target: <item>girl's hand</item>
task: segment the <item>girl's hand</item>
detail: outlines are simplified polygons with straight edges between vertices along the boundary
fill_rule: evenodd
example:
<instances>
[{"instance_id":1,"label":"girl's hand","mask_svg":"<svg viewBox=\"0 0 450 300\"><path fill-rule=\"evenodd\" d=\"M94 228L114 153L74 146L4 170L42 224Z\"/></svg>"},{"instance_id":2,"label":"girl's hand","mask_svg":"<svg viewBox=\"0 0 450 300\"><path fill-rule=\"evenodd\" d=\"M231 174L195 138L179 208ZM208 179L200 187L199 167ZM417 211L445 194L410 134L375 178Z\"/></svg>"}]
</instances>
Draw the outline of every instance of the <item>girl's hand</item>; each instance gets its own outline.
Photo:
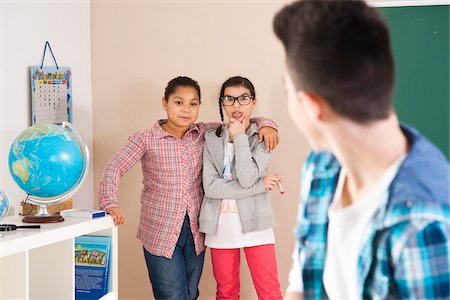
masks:
<instances>
[{"instance_id":1,"label":"girl's hand","mask_svg":"<svg viewBox=\"0 0 450 300\"><path fill-rule=\"evenodd\" d=\"M230 136L231 141L233 141L234 137L235 136L245 134L245 125L244 127L245 119L242 123L238 120L230 117L228 127L228 132Z\"/></svg>"},{"instance_id":2,"label":"girl's hand","mask_svg":"<svg viewBox=\"0 0 450 300\"><path fill-rule=\"evenodd\" d=\"M119 207L116 207L108 209L105 211L113 217L114 224L116 225L116 226L125 224L124 223L124 220L123 213L122 209Z\"/></svg>"},{"instance_id":3,"label":"girl's hand","mask_svg":"<svg viewBox=\"0 0 450 300\"><path fill-rule=\"evenodd\" d=\"M263 183L266 189L267 190L271 190L277 187L278 182L281 182L280 178L275 174L269 174L264 177L263 178Z\"/></svg>"},{"instance_id":4,"label":"girl's hand","mask_svg":"<svg viewBox=\"0 0 450 300\"><path fill-rule=\"evenodd\" d=\"M268 152L272 152L276 147L279 143L280 139L277 130L271 127L263 127L259 129L259 143L263 141L264 140Z\"/></svg>"}]
</instances>

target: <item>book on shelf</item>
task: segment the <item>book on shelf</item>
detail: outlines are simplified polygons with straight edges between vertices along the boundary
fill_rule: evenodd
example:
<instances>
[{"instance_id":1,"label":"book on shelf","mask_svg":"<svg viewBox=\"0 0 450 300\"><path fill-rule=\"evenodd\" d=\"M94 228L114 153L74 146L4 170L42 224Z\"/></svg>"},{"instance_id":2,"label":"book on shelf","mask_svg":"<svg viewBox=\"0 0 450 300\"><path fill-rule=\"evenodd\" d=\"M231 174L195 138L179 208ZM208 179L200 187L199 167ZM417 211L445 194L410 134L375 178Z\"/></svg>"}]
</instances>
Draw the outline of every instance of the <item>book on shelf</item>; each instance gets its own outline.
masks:
<instances>
[{"instance_id":1,"label":"book on shelf","mask_svg":"<svg viewBox=\"0 0 450 300\"><path fill-rule=\"evenodd\" d=\"M59 214L63 217L68 217L83 218L92 219L106 216L106 212L103 210L82 209L68 209L66 210L62 210Z\"/></svg>"},{"instance_id":2,"label":"book on shelf","mask_svg":"<svg viewBox=\"0 0 450 300\"><path fill-rule=\"evenodd\" d=\"M99 299L110 291L110 276L111 244L111 236L93 236L87 235L85 236L80 236L75 238L75 299Z\"/></svg>"}]
</instances>

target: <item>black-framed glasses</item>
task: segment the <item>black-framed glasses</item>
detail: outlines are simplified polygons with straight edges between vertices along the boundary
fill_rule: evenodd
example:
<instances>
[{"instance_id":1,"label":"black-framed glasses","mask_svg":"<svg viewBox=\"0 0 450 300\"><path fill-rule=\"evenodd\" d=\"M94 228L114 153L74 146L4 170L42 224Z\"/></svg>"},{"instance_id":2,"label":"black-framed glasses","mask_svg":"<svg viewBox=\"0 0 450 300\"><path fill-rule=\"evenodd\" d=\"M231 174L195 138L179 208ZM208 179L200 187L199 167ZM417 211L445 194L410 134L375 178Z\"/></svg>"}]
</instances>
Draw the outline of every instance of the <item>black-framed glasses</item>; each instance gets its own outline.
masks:
<instances>
[{"instance_id":1,"label":"black-framed glasses","mask_svg":"<svg viewBox=\"0 0 450 300\"><path fill-rule=\"evenodd\" d=\"M251 102L254 98L253 96L246 94L244 94L237 97L226 95L220 98L221 101L224 106L233 106L236 100L239 104L240 105L247 105L251 103Z\"/></svg>"}]
</instances>

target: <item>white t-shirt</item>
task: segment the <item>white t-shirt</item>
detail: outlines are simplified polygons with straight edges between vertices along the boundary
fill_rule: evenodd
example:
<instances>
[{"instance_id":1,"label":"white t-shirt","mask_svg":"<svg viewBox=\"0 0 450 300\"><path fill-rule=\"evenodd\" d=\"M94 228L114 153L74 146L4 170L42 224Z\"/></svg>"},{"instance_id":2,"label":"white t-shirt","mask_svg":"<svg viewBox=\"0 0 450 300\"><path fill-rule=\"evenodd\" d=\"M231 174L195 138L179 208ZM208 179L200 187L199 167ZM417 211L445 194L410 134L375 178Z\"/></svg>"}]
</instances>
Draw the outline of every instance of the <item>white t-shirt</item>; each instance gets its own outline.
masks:
<instances>
[{"instance_id":1,"label":"white t-shirt","mask_svg":"<svg viewBox=\"0 0 450 300\"><path fill-rule=\"evenodd\" d=\"M331 205L328 210L328 214L329 220L327 238L327 250L323 276L324 286L328 296L331 299L341 299L346 300L361 299L358 282L358 276L357 267L359 254L367 236L366 233L373 215L380 206L387 201L388 195L388 189L406 155L403 155L391 164L377 183L365 197L344 208L340 207L341 196L346 177L346 171L341 168L335 194ZM294 263L289 275L289 285L287 289L288 292L303 292L303 287L298 255L298 243L293 254Z\"/></svg>"},{"instance_id":2,"label":"white t-shirt","mask_svg":"<svg viewBox=\"0 0 450 300\"><path fill-rule=\"evenodd\" d=\"M239 214L237 203L235 199L223 199L221 203L221 207L218 225L216 232L213 234L205 234L205 245L211 248L215 248L230 249L255 246L275 243L274 233L272 228L263 230L246 233L243 233L243 230ZM223 175L225 179L232 179L232 164L234 157L234 144L227 142L224 150L224 170Z\"/></svg>"}]
</instances>

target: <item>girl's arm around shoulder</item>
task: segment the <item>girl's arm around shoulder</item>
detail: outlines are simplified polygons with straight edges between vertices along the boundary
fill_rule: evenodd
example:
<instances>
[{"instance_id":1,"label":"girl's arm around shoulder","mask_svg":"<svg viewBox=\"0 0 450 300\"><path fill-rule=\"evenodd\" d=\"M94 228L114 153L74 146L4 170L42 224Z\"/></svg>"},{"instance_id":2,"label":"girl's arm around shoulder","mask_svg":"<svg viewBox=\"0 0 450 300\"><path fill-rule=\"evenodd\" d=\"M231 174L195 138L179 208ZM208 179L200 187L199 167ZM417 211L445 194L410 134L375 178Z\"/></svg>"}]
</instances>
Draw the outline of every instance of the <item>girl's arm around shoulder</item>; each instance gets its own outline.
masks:
<instances>
[{"instance_id":1,"label":"girl's arm around shoulder","mask_svg":"<svg viewBox=\"0 0 450 300\"><path fill-rule=\"evenodd\" d=\"M259 142L264 141L266 147L269 151L273 151L279 143L280 140L278 132L278 125L272 120L268 118L258 117L254 118L251 118L249 122L254 123L258 126L259 132ZM214 122L204 123L201 122L197 124L202 132L203 128L203 132L215 130L223 124L218 122Z\"/></svg>"},{"instance_id":2,"label":"girl's arm around shoulder","mask_svg":"<svg viewBox=\"0 0 450 300\"><path fill-rule=\"evenodd\" d=\"M203 128L206 130L204 131L209 131L215 129L221 125L223 124L220 122L208 122L206 123L200 122L196 124L199 128Z\"/></svg>"},{"instance_id":3,"label":"girl's arm around shoulder","mask_svg":"<svg viewBox=\"0 0 450 300\"><path fill-rule=\"evenodd\" d=\"M255 124L258 125L258 129L260 129L264 127L270 127L276 130L278 130L278 126L272 119L263 117L255 117L250 119L250 122Z\"/></svg>"},{"instance_id":4,"label":"girl's arm around shoulder","mask_svg":"<svg viewBox=\"0 0 450 300\"><path fill-rule=\"evenodd\" d=\"M107 210L114 207L118 207L118 190L120 178L132 167L140 160L145 153L145 140L150 131L142 131L134 134L130 137L127 142L112 158L105 167L103 173L99 191L98 198L100 209Z\"/></svg>"},{"instance_id":5,"label":"girl's arm around shoulder","mask_svg":"<svg viewBox=\"0 0 450 300\"><path fill-rule=\"evenodd\" d=\"M258 128L269 127L274 128L272 129L278 130L278 126L274 121L269 118L259 117L255 117L250 119L251 124L252 123L256 123L258 126ZM213 129L215 129L223 123L219 122L208 122L204 123L202 122L198 122L200 123L195 123L200 127L204 127L207 131Z\"/></svg>"},{"instance_id":6,"label":"girl's arm around shoulder","mask_svg":"<svg viewBox=\"0 0 450 300\"><path fill-rule=\"evenodd\" d=\"M258 125L259 133L259 142L264 141L266 148L269 152L273 151L277 146L279 144L280 140L278 132L278 125L272 120L268 118L257 117L252 119L251 117L250 122Z\"/></svg>"},{"instance_id":7,"label":"girl's arm around shoulder","mask_svg":"<svg viewBox=\"0 0 450 300\"><path fill-rule=\"evenodd\" d=\"M206 197L214 199L224 199L228 198L233 199L240 199L267 192L261 179L259 180L249 187L243 188L237 180L226 180L220 175L222 171L217 170L221 167L216 165L218 161L213 158L214 152L212 154L208 145L208 139L207 137L204 150L203 161L203 185Z\"/></svg>"}]
</instances>

